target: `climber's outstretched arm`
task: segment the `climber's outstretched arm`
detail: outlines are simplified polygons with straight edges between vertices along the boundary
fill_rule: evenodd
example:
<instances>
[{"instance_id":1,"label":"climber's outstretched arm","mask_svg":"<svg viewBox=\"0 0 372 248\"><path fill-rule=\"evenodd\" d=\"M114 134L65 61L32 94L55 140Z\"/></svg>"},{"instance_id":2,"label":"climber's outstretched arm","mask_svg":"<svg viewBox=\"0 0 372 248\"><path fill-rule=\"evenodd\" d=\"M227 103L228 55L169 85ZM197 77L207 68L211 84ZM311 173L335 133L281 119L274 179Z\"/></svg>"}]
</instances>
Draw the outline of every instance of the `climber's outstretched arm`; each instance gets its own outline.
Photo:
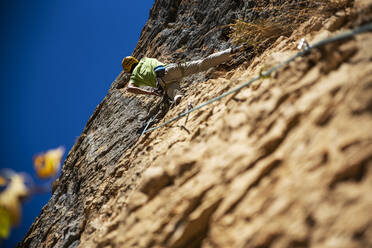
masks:
<instances>
[{"instance_id":1,"label":"climber's outstretched arm","mask_svg":"<svg viewBox=\"0 0 372 248\"><path fill-rule=\"evenodd\" d=\"M152 95L159 96L161 95L154 90L146 90L136 86L134 84L131 80L128 84L127 89L127 91L131 93L137 94Z\"/></svg>"}]
</instances>

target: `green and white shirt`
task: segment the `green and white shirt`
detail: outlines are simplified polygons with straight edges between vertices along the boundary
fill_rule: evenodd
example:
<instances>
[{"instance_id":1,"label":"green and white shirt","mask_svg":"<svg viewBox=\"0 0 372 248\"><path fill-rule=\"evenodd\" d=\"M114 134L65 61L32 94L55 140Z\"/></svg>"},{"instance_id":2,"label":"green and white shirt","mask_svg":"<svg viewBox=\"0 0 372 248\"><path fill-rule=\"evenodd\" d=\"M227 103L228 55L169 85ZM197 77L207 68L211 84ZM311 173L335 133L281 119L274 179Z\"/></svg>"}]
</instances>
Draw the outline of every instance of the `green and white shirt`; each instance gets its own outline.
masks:
<instances>
[{"instance_id":1,"label":"green and white shirt","mask_svg":"<svg viewBox=\"0 0 372 248\"><path fill-rule=\"evenodd\" d=\"M130 80L134 85L138 87L143 86L149 86L155 88L156 88L156 75L154 69L156 67L160 65L166 65L153 58L144 58L140 60L140 61L133 71L131 75Z\"/></svg>"}]
</instances>

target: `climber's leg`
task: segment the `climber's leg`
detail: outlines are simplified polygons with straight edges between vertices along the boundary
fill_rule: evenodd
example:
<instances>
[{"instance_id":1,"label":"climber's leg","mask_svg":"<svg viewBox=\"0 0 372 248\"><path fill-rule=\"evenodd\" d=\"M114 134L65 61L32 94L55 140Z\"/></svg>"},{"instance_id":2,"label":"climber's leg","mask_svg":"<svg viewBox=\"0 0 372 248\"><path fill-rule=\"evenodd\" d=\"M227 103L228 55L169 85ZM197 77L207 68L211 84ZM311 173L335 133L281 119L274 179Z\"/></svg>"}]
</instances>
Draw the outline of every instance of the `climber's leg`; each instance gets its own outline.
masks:
<instances>
[{"instance_id":1,"label":"climber's leg","mask_svg":"<svg viewBox=\"0 0 372 248\"><path fill-rule=\"evenodd\" d=\"M191 75L200 72L208 70L210 68L231 60L232 49L230 48L223 51L215 53L205 58L189 62L181 63L175 64L177 63L167 65L165 70L165 74L163 78L165 82L169 82L178 81L182 79L183 77Z\"/></svg>"},{"instance_id":2,"label":"climber's leg","mask_svg":"<svg viewBox=\"0 0 372 248\"><path fill-rule=\"evenodd\" d=\"M181 100L182 98L183 97L181 93L180 84L177 82L173 82L166 85L166 92L168 96L171 100L176 102L177 105Z\"/></svg>"},{"instance_id":3,"label":"climber's leg","mask_svg":"<svg viewBox=\"0 0 372 248\"><path fill-rule=\"evenodd\" d=\"M176 64L170 64L165 67L165 74L162 78L167 86L167 93L169 97L177 102L181 101L182 95L180 92L180 86L178 82L184 77L200 72L207 70L210 68L231 60L231 53L232 49L230 48L223 51L215 53L209 56L204 59L197 60L189 62Z\"/></svg>"},{"instance_id":4,"label":"climber's leg","mask_svg":"<svg viewBox=\"0 0 372 248\"><path fill-rule=\"evenodd\" d=\"M210 68L216 66L220 64L228 61L232 59L231 54L231 48L230 48L223 51L215 53L203 59L198 60L189 62L180 65L183 67L184 75L185 76L189 76L189 75L208 70Z\"/></svg>"},{"instance_id":5,"label":"climber's leg","mask_svg":"<svg viewBox=\"0 0 372 248\"><path fill-rule=\"evenodd\" d=\"M184 75L183 70L183 69L179 64L173 63L174 64L170 64L166 65L165 70L165 75L163 76L163 80L167 83L176 81L180 81Z\"/></svg>"}]
</instances>

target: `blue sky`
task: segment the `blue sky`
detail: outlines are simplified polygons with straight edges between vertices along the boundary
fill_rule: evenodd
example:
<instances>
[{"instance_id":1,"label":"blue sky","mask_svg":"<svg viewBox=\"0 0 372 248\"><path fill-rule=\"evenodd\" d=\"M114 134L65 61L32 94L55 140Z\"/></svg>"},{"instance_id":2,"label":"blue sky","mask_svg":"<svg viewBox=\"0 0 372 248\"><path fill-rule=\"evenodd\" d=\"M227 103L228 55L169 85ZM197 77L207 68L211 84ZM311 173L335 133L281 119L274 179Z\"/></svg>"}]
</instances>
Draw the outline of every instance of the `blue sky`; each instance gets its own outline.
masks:
<instances>
[{"instance_id":1,"label":"blue sky","mask_svg":"<svg viewBox=\"0 0 372 248\"><path fill-rule=\"evenodd\" d=\"M1 41L0 52L0 77L1 91L0 95L1 137L0 141L1 149L0 164L1 168L11 168L17 172L26 171L36 179L32 164L32 156L36 153L63 145L68 152L81 132L93 111L105 96L112 82L121 71L121 61L123 57L132 53L138 40L141 31L149 16L154 0L129 1L121 0L104 1L100 0L58 0L54 1L44 0L3 0L0 4L0 37ZM23 219L20 227L13 229L10 238L3 243L3 247L12 247L21 240L51 195L47 194L34 197L23 206Z\"/></svg>"}]
</instances>

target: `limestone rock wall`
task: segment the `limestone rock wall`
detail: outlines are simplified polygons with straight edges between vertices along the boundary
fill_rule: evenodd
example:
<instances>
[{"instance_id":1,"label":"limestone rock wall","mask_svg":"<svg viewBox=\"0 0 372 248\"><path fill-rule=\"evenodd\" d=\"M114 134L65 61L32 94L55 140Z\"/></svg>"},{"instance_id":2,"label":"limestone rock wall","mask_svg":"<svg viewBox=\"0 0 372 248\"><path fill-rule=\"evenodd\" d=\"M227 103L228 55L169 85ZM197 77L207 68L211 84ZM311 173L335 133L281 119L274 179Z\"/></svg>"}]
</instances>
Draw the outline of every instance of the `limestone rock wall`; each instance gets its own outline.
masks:
<instances>
[{"instance_id":1,"label":"limestone rock wall","mask_svg":"<svg viewBox=\"0 0 372 248\"><path fill-rule=\"evenodd\" d=\"M366 33L349 40L329 45L297 60L268 78L257 81L252 86L193 113L188 117L140 138L139 142L133 145L150 112L159 101L152 97L136 97L127 93L122 88L127 78L122 74L115 80L103 102L97 107L81 135L69 153L51 199L31 227L20 247L372 247L372 198L370 194L372 183L372 134L369 130L372 125L372 33ZM250 19L253 1L184 1L156 0L134 54L138 56L154 56L168 60L196 58L229 46L225 25L237 18ZM186 98L181 104L168 111L161 122L185 110L188 100L196 105L247 81L265 68L284 60L296 52L297 42L304 36L312 43L338 32L370 21L369 1L354 1L353 7L330 18L315 17L297 28L290 37L280 37L264 52L241 64L243 55L239 56L229 65L185 80L184 87Z\"/></svg>"}]
</instances>

